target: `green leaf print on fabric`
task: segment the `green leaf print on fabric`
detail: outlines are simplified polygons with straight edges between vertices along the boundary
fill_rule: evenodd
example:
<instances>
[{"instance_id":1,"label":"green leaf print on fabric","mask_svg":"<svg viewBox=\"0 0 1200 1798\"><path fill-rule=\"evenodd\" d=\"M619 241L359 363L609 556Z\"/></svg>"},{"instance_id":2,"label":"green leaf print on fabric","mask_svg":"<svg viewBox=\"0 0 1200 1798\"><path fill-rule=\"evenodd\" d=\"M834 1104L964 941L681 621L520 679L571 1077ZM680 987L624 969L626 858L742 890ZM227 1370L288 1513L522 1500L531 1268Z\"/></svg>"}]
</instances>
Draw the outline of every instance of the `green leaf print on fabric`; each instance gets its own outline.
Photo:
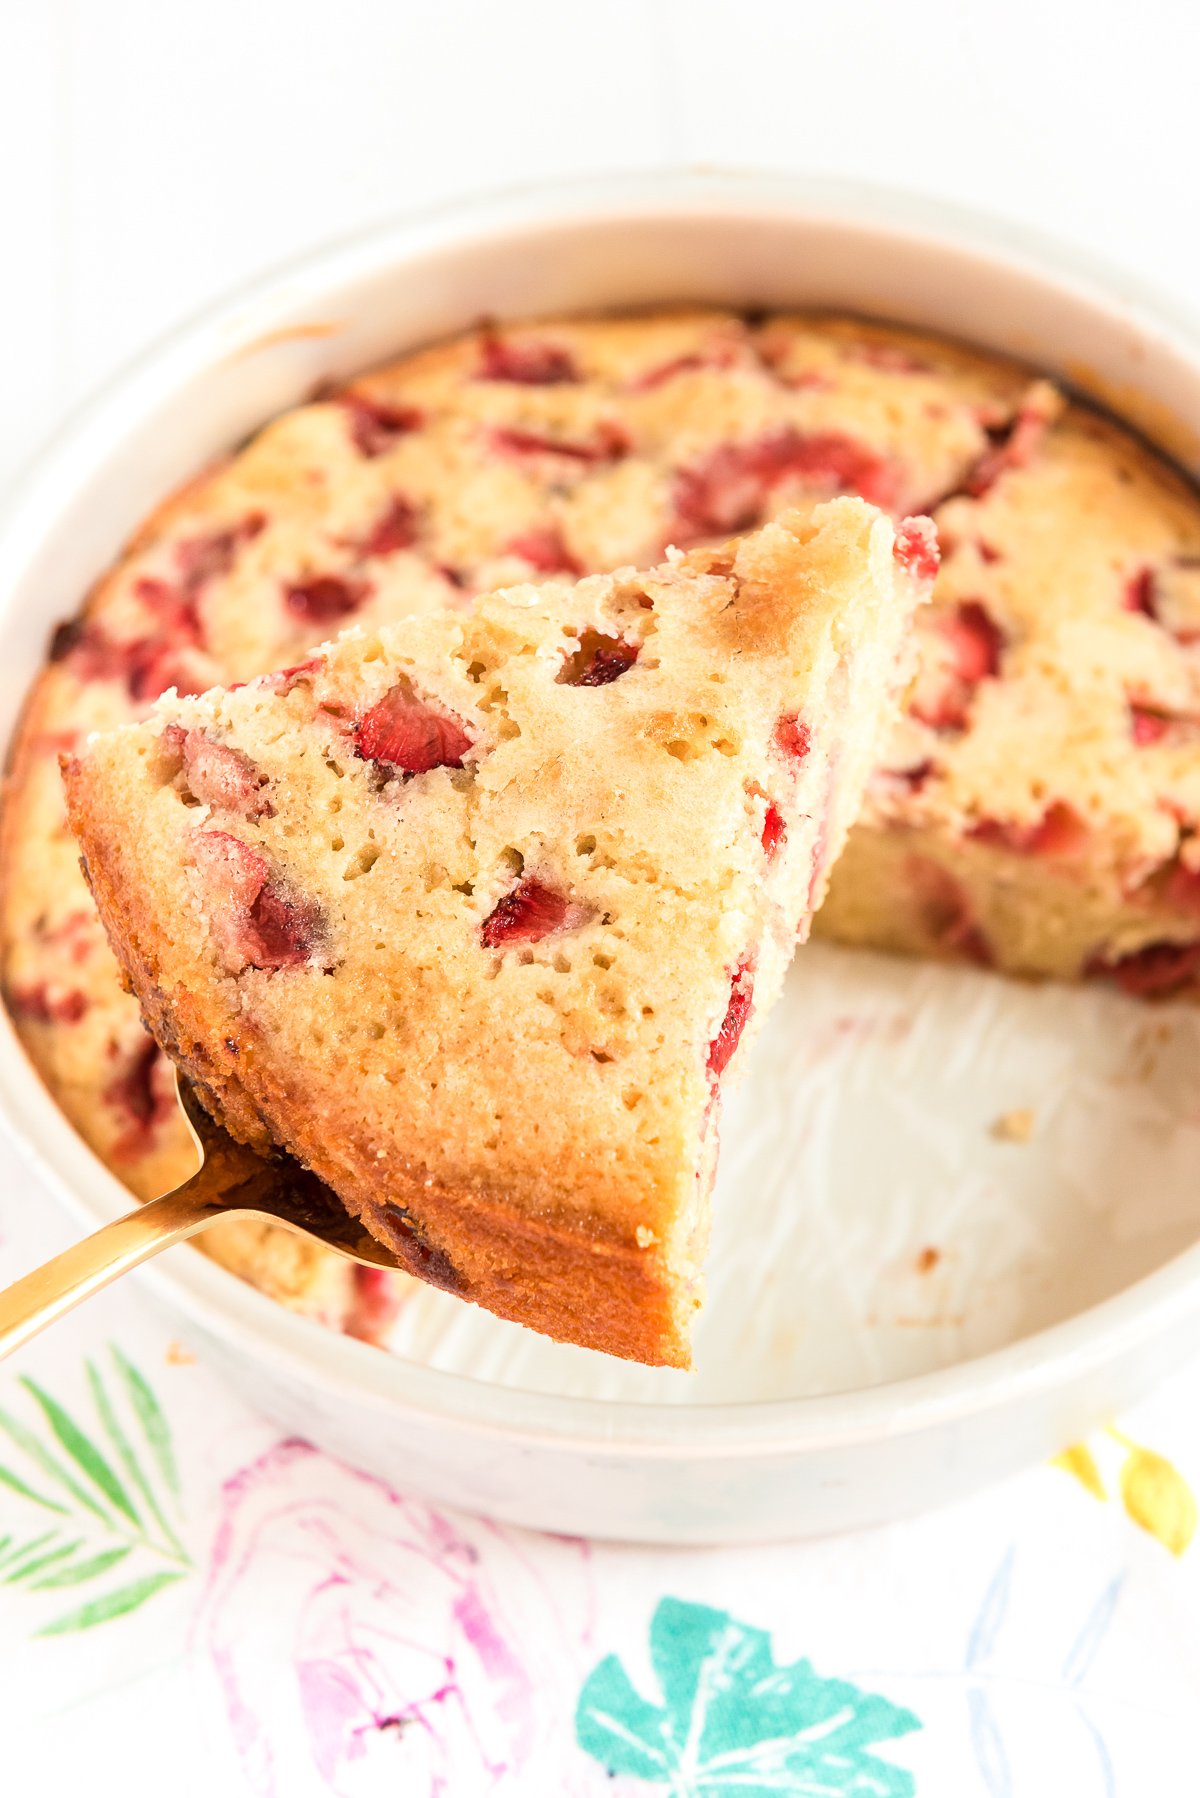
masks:
<instances>
[{"instance_id":1,"label":"green leaf print on fabric","mask_svg":"<svg viewBox=\"0 0 1200 1798\"><path fill-rule=\"evenodd\" d=\"M184 1575L192 1562L169 1515L178 1495L178 1479L167 1420L145 1376L114 1345L109 1380L94 1362L84 1364L96 1422L84 1426L52 1395L30 1378L21 1378L30 1419L0 1406L0 1435L10 1459L0 1465L0 1586L13 1585L30 1594L58 1593L87 1586L120 1568L121 1580L41 1624L34 1633L45 1636L81 1631L131 1612ZM22 1512L37 1533L23 1533L14 1514Z\"/></svg>"},{"instance_id":2,"label":"green leaf print on fabric","mask_svg":"<svg viewBox=\"0 0 1200 1798\"><path fill-rule=\"evenodd\" d=\"M785 1667L775 1665L768 1634L717 1610L668 1597L659 1602L650 1626L650 1655L663 1703L643 1698L615 1655L600 1661L583 1686L575 1718L578 1744L611 1774L628 1775L668 1788L673 1798L770 1798L912 1798L912 1774L872 1753L873 1746L921 1727L914 1714L843 1680L820 1678L806 1659Z\"/></svg>"},{"instance_id":3,"label":"green leaf print on fabric","mask_svg":"<svg viewBox=\"0 0 1200 1798\"><path fill-rule=\"evenodd\" d=\"M90 1628L132 1611L165 1586L182 1578L182 1572L160 1572L143 1578L86 1604L46 1625L37 1632L40 1636L50 1636Z\"/></svg>"}]
</instances>

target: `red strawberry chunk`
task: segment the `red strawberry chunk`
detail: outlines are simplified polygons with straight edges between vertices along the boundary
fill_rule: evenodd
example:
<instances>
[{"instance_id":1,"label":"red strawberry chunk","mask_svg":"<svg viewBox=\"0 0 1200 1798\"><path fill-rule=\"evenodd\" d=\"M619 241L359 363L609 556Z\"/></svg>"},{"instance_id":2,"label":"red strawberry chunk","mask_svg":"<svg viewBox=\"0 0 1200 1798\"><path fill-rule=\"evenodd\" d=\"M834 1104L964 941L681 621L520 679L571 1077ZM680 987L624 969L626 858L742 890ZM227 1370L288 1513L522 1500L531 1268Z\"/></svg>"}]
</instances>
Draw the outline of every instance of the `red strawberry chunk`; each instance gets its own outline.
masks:
<instances>
[{"instance_id":1,"label":"red strawberry chunk","mask_svg":"<svg viewBox=\"0 0 1200 1798\"><path fill-rule=\"evenodd\" d=\"M937 680L923 673L909 706L910 713L919 722L937 731L964 730L967 724L969 692L956 680Z\"/></svg>"},{"instance_id":2,"label":"red strawberry chunk","mask_svg":"<svg viewBox=\"0 0 1200 1798\"><path fill-rule=\"evenodd\" d=\"M936 642L941 651L941 660L923 668L909 709L918 720L935 729L965 729L971 696L982 680L999 675L1005 636L980 601L968 601L935 614L927 626L937 633Z\"/></svg>"},{"instance_id":3,"label":"red strawberry chunk","mask_svg":"<svg viewBox=\"0 0 1200 1798\"><path fill-rule=\"evenodd\" d=\"M54 945L56 950L76 964L86 961L96 943L96 927L98 920L95 913L80 908L72 911L53 925L41 922L35 925L35 934L43 942Z\"/></svg>"},{"instance_id":4,"label":"red strawberry chunk","mask_svg":"<svg viewBox=\"0 0 1200 1798\"><path fill-rule=\"evenodd\" d=\"M1195 986L1200 975L1200 942L1184 943L1161 942L1112 960L1100 955L1091 959L1084 970L1087 975L1111 980L1129 996L1145 998L1164 998Z\"/></svg>"},{"instance_id":5,"label":"red strawberry chunk","mask_svg":"<svg viewBox=\"0 0 1200 1798\"><path fill-rule=\"evenodd\" d=\"M1049 396L1036 393L1023 403L1011 420L996 431L992 445L978 460L964 482L964 491L973 498L982 498L1006 471L1027 466L1040 444L1052 420L1053 414L1047 403Z\"/></svg>"},{"instance_id":6,"label":"red strawberry chunk","mask_svg":"<svg viewBox=\"0 0 1200 1798\"><path fill-rule=\"evenodd\" d=\"M1157 611L1155 587L1155 571L1150 567L1143 567L1131 576L1125 586L1122 598L1122 608L1127 611L1145 616L1157 622Z\"/></svg>"},{"instance_id":7,"label":"red strawberry chunk","mask_svg":"<svg viewBox=\"0 0 1200 1798\"><path fill-rule=\"evenodd\" d=\"M797 763L802 762L809 754L811 747L811 728L797 715L779 717L773 735L774 746L784 755Z\"/></svg>"},{"instance_id":8,"label":"red strawberry chunk","mask_svg":"<svg viewBox=\"0 0 1200 1798\"><path fill-rule=\"evenodd\" d=\"M935 772L936 764L932 758L923 758L903 768L877 770L871 779L872 789L885 796L910 794L919 792Z\"/></svg>"},{"instance_id":9,"label":"red strawberry chunk","mask_svg":"<svg viewBox=\"0 0 1200 1798\"><path fill-rule=\"evenodd\" d=\"M1073 857L1086 852L1090 839L1088 824L1070 805L1063 802L1054 802L1047 809L1039 823L1030 830L1024 846L1026 853L1047 858Z\"/></svg>"},{"instance_id":10,"label":"red strawberry chunk","mask_svg":"<svg viewBox=\"0 0 1200 1798\"><path fill-rule=\"evenodd\" d=\"M285 589L285 604L290 612L305 623L321 628L336 624L360 607L371 591L370 583L327 575L288 585Z\"/></svg>"},{"instance_id":11,"label":"red strawberry chunk","mask_svg":"<svg viewBox=\"0 0 1200 1798\"><path fill-rule=\"evenodd\" d=\"M355 1338L370 1342L380 1342L398 1315L401 1307L401 1288L394 1276L387 1269L356 1264L353 1270L353 1304L345 1325L345 1332Z\"/></svg>"},{"instance_id":12,"label":"red strawberry chunk","mask_svg":"<svg viewBox=\"0 0 1200 1798\"><path fill-rule=\"evenodd\" d=\"M133 595L152 613L151 623L160 647L169 644L199 644L202 638L197 594L154 577L140 576L133 583Z\"/></svg>"},{"instance_id":13,"label":"red strawberry chunk","mask_svg":"<svg viewBox=\"0 0 1200 1798\"><path fill-rule=\"evenodd\" d=\"M1200 558L1182 553L1170 557L1157 566L1142 566L1127 578L1121 596L1123 610L1143 616L1166 631L1181 645L1194 646L1200 636L1200 585L1194 573L1200 566Z\"/></svg>"},{"instance_id":14,"label":"red strawberry chunk","mask_svg":"<svg viewBox=\"0 0 1200 1798\"><path fill-rule=\"evenodd\" d=\"M184 730L176 724L169 724L162 733L163 746L180 756L187 788L198 801L215 808L232 811L250 819L272 815L272 808L265 792L267 778L248 755L234 747L216 742L199 729Z\"/></svg>"},{"instance_id":15,"label":"red strawberry chunk","mask_svg":"<svg viewBox=\"0 0 1200 1798\"><path fill-rule=\"evenodd\" d=\"M483 923L481 933L483 945L488 949L505 947L515 943L535 943L551 935L580 927L592 916L590 908L573 903L564 895L533 879L524 879L500 900Z\"/></svg>"},{"instance_id":16,"label":"red strawberry chunk","mask_svg":"<svg viewBox=\"0 0 1200 1798\"><path fill-rule=\"evenodd\" d=\"M404 436L421 428L424 422L423 414L415 406L393 405L353 393L338 395L338 402L348 411L350 433L355 446L363 456L372 459L388 451Z\"/></svg>"},{"instance_id":17,"label":"red strawberry chunk","mask_svg":"<svg viewBox=\"0 0 1200 1798\"><path fill-rule=\"evenodd\" d=\"M577 382L581 377L570 351L563 346L536 339L511 340L490 332L482 341L478 379L541 386Z\"/></svg>"},{"instance_id":18,"label":"red strawberry chunk","mask_svg":"<svg viewBox=\"0 0 1200 1798\"><path fill-rule=\"evenodd\" d=\"M1003 633L980 601L967 601L941 615L937 622L951 651L955 671L961 680L973 686L985 678L993 678L998 675L1005 641Z\"/></svg>"},{"instance_id":19,"label":"red strawberry chunk","mask_svg":"<svg viewBox=\"0 0 1200 1798\"><path fill-rule=\"evenodd\" d=\"M102 1092L103 1100L122 1117L125 1126L112 1151L117 1159L128 1160L146 1151L151 1144L156 1128L175 1112L175 1101L168 1063L154 1042L148 1039L139 1045L131 1058Z\"/></svg>"},{"instance_id":20,"label":"red strawberry chunk","mask_svg":"<svg viewBox=\"0 0 1200 1798\"><path fill-rule=\"evenodd\" d=\"M728 369L737 363L739 351L734 341L726 340L713 344L702 350L684 354L652 367L629 382L629 392L644 392L653 390L684 374L706 370Z\"/></svg>"},{"instance_id":21,"label":"red strawberry chunk","mask_svg":"<svg viewBox=\"0 0 1200 1798\"><path fill-rule=\"evenodd\" d=\"M232 572L240 546L260 533L266 522L264 514L255 511L233 527L180 541L174 551L180 577L176 583L145 574L134 579L132 593L150 612L157 653L161 654L185 644L200 645L203 641L198 602L205 585Z\"/></svg>"},{"instance_id":22,"label":"red strawberry chunk","mask_svg":"<svg viewBox=\"0 0 1200 1798\"><path fill-rule=\"evenodd\" d=\"M932 520L926 517L916 516L905 519L897 528L894 547L894 555L897 563L917 581L923 584L931 584L937 575L940 559L937 530Z\"/></svg>"},{"instance_id":23,"label":"red strawberry chunk","mask_svg":"<svg viewBox=\"0 0 1200 1798\"><path fill-rule=\"evenodd\" d=\"M54 645L59 660L67 662L80 680L123 680L131 699L141 704L155 700L171 686L183 696L201 692L208 682L191 664L187 646L146 635L123 643L112 641L100 627L85 621L68 639L66 631L60 632Z\"/></svg>"},{"instance_id":24,"label":"red strawberry chunk","mask_svg":"<svg viewBox=\"0 0 1200 1798\"><path fill-rule=\"evenodd\" d=\"M182 586L187 594L195 594L210 580L224 577L232 571L239 548L259 535L267 521L262 512L254 512L232 527L181 541L174 548Z\"/></svg>"},{"instance_id":25,"label":"red strawberry chunk","mask_svg":"<svg viewBox=\"0 0 1200 1798\"><path fill-rule=\"evenodd\" d=\"M252 903L244 944L250 964L261 969L275 969L307 962L312 952L319 916L316 906L310 902L299 904L284 898L278 891L266 884Z\"/></svg>"},{"instance_id":26,"label":"red strawberry chunk","mask_svg":"<svg viewBox=\"0 0 1200 1798\"><path fill-rule=\"evenodd\" d=\"M539 530L535 529L513 536L505 546L505 553L519 557L527 562L540 573L551 574L562 572L577 576L583 573L582 567L567 547L559 530L553 526Z\"/></svg>"},{"instance_id":27,"label":"red strawberry chunk","mask_svg":"<svg viewBox=\"0 0 1200 1798\"><path fill-rule=\"evenodd\" d=\"M985 968L993 965L993 957L987 939L973 915L967 891L950 872L926 857L915 855L908 857L907 868L908 879L915 894L924 927L935 949Z\"/></svg>"},{"instance_id":28,"label":"red strawberry chunk","mask_svg":"<svg viewBox=\"0 0 1200 1798\"><path fill-rule=\"evenodd\" d=\"M637 662L641 646L590 631L583 634L579 651L567 660L558 679L561 684L586 687L596 687L609 684L621 677Z\"/></svg>"},{"instance_id":29,"label":"red strawberry chunk","mask_svg":"<svg viewBox=\"0 0 1200 1798\"><path fill-rule=\"evenodd\" d=\"M56 629L51 646L51 659L68 662L81 680L123 680L134 702L150 702L172 685L181 694L194 694L210 684L211 672L190 654L204 642L197 599L206 583L232 569L238 547L263 529L264 515L254 512L239 524L224 531L182 541L174 549L181 573L178 583L143 574L133 579L130 590L147 615L142 633L122 642L110 637L104 627L89 620L74 620Z\"/></svg>"},{"instance_id":30,"label":"red strawberry chunk","mask_svg":"<svg viewBox=\"0 0 1200 1798\"><path fill-rule=\"evenodd\" d=\"M627 435L618 425L604 421L598 427L590 443L559 439L540 432L514 427L496 427L489 433L492 446L499 452L516 456L535 455L552 455L585 464L595 464L618 460L628 454L631 446Z\"/></svg>"},{"instance_id":31,"label":"red strawberry chunk","mask_svg":"<svg viewBox=\"0 0 1200 1798\"><path fill-rule=\"evenodd\" d=\"M818 492L858 494L885 508L894 504L898 489L898 470L888 459L838 433L803 434L788 426L755 440L720 445L676 475L674 501L676 520L671 539L683 543L744 530L762 520L776 487L787 484Z\"/></svg>"},{"instance_id":32,"label":"red strawberry chunk","mask_svg":"<svg viewBox=\"0 0 1200 1798\"><path fill-rule=\"evenodd\" d=\"M366 557L384 557L410 548L416 543L418 535L418 515L415 508L401 496L395 496L372 528L358 544L359 553Z\"/></svg>"},{"instance_id":33,"label":"red strawberry chunk","mask_svg":"<svg viewBox=\"0 0 1200 1798\"><path fill-rule=\"evenodd\" d=\"M75 618L59 622L53 629L47 653L48 659L51 663L60 663L74 655L87 632L88 627L82 619Z\"/></svg>"},{"instance_id":34,"label":"red strawberry chunk","mask_svg":"<svg viewBox=\"0 0 1200 1798\"><path fill-rule=\"evenodd\" d=\"M7 998L10 1009L16 1014L30 1020L43 1023L72 1024L80 1021L89 1009L90 1002L86 994L77 989L59 990L54 982L43 980L36 983L10 989Z\"/></svg>"},{"instance_id":35,"label":"red strawberry chunk","mask_svg":"<svg viewBox=\"0 0 1200 1798\"><path fill-rule=\"evenodd\" d=\"M257 682L268 690L283 695L290 693L296 685L304 684L304 677L321 669L324 665L324 659L320 657L313 657L301 663L258 677ZM247 683L235 683L243 685Z\"/></svg>"},{"instance_id":36,"label":"red strawberry chunk","mask_svg":"<svg viewBox=\"0 0 1200 1798\"><path fill-rule=\"evenodd\" d=\"M973 839L1019 853L1051 859L1069 857L1080 854L1088 844L1089 836L1087 824L1068 803L1055 801L1035 824L1023 825L992 819L984 819L972 827L968 833Z\"/></svg>"},{"instance_id":37,"label":"red strawberry chunk","mask_svg":"<svg viewBox=\"0 0 1200 1798\"><path fill-rule=\"evenodd\" d=\"M226 832L203 830L194 834L191 844L192 859L207 883L216 890L224 892L234 905L248 910L265 886L269 876L269 869L266 860L242 840Z\"/></svg>"},{"instance_id":38,"label":"red strawberry chunk","mask_svg":"<svg viewBox=\"0 0 1200 1798\"><path fill-rule=\"evenodd\" d=\"M732 976L729 1000L726 1012L717 1035L708 1046L707 1071L714 1080L719 1080L736 1050L751 1013L754 983L753 966L743 961Z\"/></svg>"},{"instance_id":39,"label":"red strawberry chunk","mask_svg":"<svg viewBox=\"0 0 1200 1798\"><path fill-rule=\"evenodd\" d=\"M1130 707L1132 739L1135 745L1141 747L1155 745L1166 735L1171 723L1170 717L1166 714L1135 702Z\"/></svg>"},{"instance_id":40,"label":"red strawberry chunk","mask_svg":"<svg viewBox=\"0 0 1200 1798\"><path fill-rule=\"evenodd\" d=\"M187 665L186 650L204 643L198 601L206 584L231 572L240 546L259 534L266 522L263 514L255 511L233 527L180 541L174 548L180 579L175 583L144 574L133 581L132 592L150 615L147 633L123 645L112 644L101 630L83 622L75 637L76 663L84 678L125 678L131 698L138 702L154 699L172 685L182 694L198 692L204 684Z\"/></svg>"},{"instance_id":41,"label":"red strawberry chunk","mask_svg":"<svg viewBox=\"0 0 1200 1798\"><path fill-rule=\"evenodd\" d=\"M416 695L407 680L401 680L358 721L354 731L356 751L362 759L386 765L408 775L427 772L441 766L460 768L473 740L459 719L428 704Z\"/></svg>"},{"instance_id":42,"label":"red strawberry chunk","mask_svg":"<svg viewBox=\"0 0 1200 1798\"><path fill-rule=\"evenodd\" d=\"M1167 903L1181 910L1200 914L1200 871L1177 861L1172 867L1163 887L1162 895Z\"/></svg>"},{"instance_id":43,"label":"red strawberry chunk","mask_svg":"<svg viewBox=\"0 0 1200 1798\"><path fill-rule=\"evenodd\" d=\"M231 971L238 974L248 967L271 971L309 962L322 941L324 922L315 900L288 898L273 879L266 859L229 833L204 830L192 836L192 855L212 905L213 929Z\"/></svg>"},{"instance_id":44,"label":"red strawberry chunk","mask_svg":"<svg viewBox=\"0 0 1200 1798\"><path fill-rule=\"evenodd\" d=\"M125 656L125 674L130 697L140 703L150 703L172 687L180 696L191 696L203 691L208 682L205 676L193 671L172 647L142 640L128 647Z\"/></svg>"},{"instance_id":45,"label":"red strawberry chunk","mask_svg":"<svg viewBox=\"0 0 1200 1798\"><path fill-rule=\"evenodd\" d=\"M786 825L782 814L775 802L769 802L765 816L761 837L763 848L768 860L773 860L786 838Z\"/></svg>"},{"instance_id":46,"label":"red strawberry chunk","mask_svg":"<svg viewBox=\"0 0 1200 1798\"><path fill-rule=\"evenodd\" d=\"M461 1296L470 1296L470 1284L442 1248L430 1241L405 1207L389 1202L381 1204L368 1202L364 1215L373 1231L392 1249L401 1265L408 1274L447 1292Z\"/></svg>"}]
</instances>

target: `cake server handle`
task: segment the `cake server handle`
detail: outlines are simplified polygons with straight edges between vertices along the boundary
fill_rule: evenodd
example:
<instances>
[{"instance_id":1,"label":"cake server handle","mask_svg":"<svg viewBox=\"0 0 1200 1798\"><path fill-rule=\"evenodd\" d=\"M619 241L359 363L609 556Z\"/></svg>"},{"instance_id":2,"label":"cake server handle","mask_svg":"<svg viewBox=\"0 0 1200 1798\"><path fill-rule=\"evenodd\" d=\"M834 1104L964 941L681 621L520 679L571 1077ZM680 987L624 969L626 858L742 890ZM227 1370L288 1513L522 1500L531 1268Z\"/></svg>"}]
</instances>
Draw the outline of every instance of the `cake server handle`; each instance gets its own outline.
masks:
<instances>
[{"instance_id":1,"label":"cake server handle","mask_svg":"<svg viewBox=\"0 0 1200 1798\"><path fill-rule=\"evenodd\" d=\"M129 1211L0 1291L0 1359L9 1354L80 1302L162 1250L234 1214L255 1213L272 1218L274 1212L263 1212L254 1202L264 1184L279 1180L270 1165L229 1143L236 1157L209 1154L199 1171L178 1188Z\"/></svg>"},{"instance_id":2,"label":"cake server handle","mask_svg":"<svg viewBox=\"0 0 1200 1798\"><path fill-rule=\"evenodd\" d=\"M230 1217L252 1218L289 1229L350 1260L372 1266L394 1269L402 1265L385 1245L373 1238L314 1175L286 1156L268 1160L235 1141L209 1115L185 1081L177 1079L182 1110L203 1162L198 1171L180 1186L109 1223L0 1292L0 1359L9 1354L80 1302L162 1250Z\"/></svg>"}]
</instances>

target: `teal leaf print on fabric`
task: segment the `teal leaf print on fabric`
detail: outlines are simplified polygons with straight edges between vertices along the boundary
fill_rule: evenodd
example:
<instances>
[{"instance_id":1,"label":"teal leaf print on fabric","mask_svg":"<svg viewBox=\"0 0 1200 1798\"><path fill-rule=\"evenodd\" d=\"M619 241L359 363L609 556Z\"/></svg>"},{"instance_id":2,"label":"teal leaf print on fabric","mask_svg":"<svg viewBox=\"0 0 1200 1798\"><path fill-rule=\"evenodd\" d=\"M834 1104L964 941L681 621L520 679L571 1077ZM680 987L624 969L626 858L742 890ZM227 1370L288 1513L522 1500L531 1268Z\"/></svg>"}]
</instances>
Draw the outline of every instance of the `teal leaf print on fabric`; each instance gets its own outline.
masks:
<instances>
[{"instance_id":1,"label":"teal leaf print on fabric","mask_svg":"<svg viewBox=\"0 0 1200 1798\"><path fill-rule=\"evenodd\" d=\"M768 1634L718 1610L668 1597L659 1602L650 1627L650 1655L662 1703L641 1696L616 1655L602 1659L583 1685L575 1718L579 1745L611 1774L632 1776L666 1788L676 1798L912 1798L912 1774L872 1753L873 1746L922 1727L914 1714L845 1680L820 1678L807 1660L776 1666Z\"/></svg>"},{"instance_id":2,"label":"teal leaf print on fabric","mask_svg":"<svg viewBox=\"0 0 1200 1798\"><path fill-rule=\"evenodd\" d=\"M188 1571L192 1562L169 1515L178 1495L178 1479L167 1420L144 1375L114 1345L109 1380L94 1362L84 1364L96 1423L84 1427L68 1409L32 1379L22 1378L30 1420L0 1406L0 1435L10 1459L0 1466L0 1586L12 1584L28 1594L62 1593L87 1586L120 1568L121 1580L44 1623L34 1633L45 1636L85 1630L135 1610ZM25 1534L10 1514L23 1510L37 1533Z\"/></svg>"}]
</instances>

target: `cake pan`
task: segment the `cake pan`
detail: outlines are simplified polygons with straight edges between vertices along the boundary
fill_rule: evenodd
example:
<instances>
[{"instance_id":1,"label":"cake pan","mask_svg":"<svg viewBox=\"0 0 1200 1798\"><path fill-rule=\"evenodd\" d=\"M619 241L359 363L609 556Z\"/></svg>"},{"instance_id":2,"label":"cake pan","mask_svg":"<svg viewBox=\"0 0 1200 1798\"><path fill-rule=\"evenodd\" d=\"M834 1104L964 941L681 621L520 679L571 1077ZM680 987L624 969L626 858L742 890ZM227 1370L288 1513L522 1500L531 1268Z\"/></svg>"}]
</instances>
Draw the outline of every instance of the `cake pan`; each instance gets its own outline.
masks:
<instances>
[{"instance_id":1,"label":"cake pan","mask_svg":"<svg viewBox=\"0 0 1200 1798\"><path fill-rule=\"evenodd\" d=\"M545 1343L431 1292L405 1308L392 1354L337 1335L283 1309L192 1250L176 1250L136 1278L185 1325L190 1341L280 1425L422 1497L553 1531L668 1543L761 1540L870 1524L942 1503L1055 1452L1131 1401L1200 1342L1200 1202L1187 1194L1191 1122L1184 1096L1152 1086L1106 1125L1104 1164L1078 1175L1088 1105L1118 1086L1113 1055L1142 1028L1137 1010L1115 995L1010 988L988 975L908 966L824 949L807 951L728 1116L712 1312L701 1326L694 1376L620 1367ZM1039 364L1121 412L1194 473L1200 468L1200 331L1183 309L1126 276L1011 227L930 201L855 184L708 171L592 178L498 194L408 217L309 256L208 313L139 360L75 417L30 472L0 522L0 726L7 740L50 635L146 511L194 470L318 387L479 319L672 302L847 309L951 334ZM5 1020L0 1025L0 1117L82 1228L126 1209L129 1196L64 1122ZM987 1141L986 1117L1016 1099L1030 1054L1059 1090L1050 1125L1020 1165ZM909 1256L945 1221L944 1296L908 1305ZM886 1020L921 1016L925 1049L893 1063ZM1171 1012L1167 1026L1179 1068L1200 1048L1195 1019ZM1168 1200L1126 1203L1111 1185L1120 1164ZM924 1179L920 1157L936 1138L937 1178ZM958 1043L951 1092L941 1043Z\"/></svg>"}]
</instances>

